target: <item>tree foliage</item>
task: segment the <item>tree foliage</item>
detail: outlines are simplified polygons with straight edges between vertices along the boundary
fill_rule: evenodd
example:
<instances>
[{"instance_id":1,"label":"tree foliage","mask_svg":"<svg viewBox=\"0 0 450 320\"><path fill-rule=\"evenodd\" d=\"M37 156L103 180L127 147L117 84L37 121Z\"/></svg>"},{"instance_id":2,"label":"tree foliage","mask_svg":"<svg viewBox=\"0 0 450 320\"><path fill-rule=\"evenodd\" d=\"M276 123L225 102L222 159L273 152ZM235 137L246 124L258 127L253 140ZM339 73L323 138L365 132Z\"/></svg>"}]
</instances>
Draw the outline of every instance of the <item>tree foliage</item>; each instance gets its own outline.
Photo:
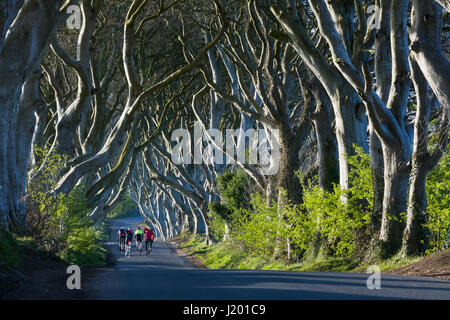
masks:
<instances>
[{"instance_id":1,"label":"tree foliage","mask_svg":"<svg viewBox=\"0 0 450 320\"><path fill-rule=\"evenodd\" d=\"M82 183L66 195L56 195L51 193L57 181L59 172L64 168L65 157L54 153L49 156L45 149L36 149L37 156L41 158L45 155L48 159L38 182L30 183L27 187L29 218L29 236L41 247L69 262L83 266L94 266L103 265L105 261L105 255L104 250L99 243L96 229L93 226L93 221L88 218L89 209L85 195L85 187Z\"/></svg>"},{"instance_id":2,"label":"tree foliage","mask_svg":"<svg viewBox=\"0 0 450 320\"><path fill-rule=\"evenodd\" d=\"M430 173L427 180L427 186L428 204L426 212L428 220L425 225L429 233L425 238L429 241L429 247L426 252L431 253L448 248L450 244L450 240L448 236L450 232L450 161L449 156L444 156L439 163Z\"/></svg>"}]
</instances>

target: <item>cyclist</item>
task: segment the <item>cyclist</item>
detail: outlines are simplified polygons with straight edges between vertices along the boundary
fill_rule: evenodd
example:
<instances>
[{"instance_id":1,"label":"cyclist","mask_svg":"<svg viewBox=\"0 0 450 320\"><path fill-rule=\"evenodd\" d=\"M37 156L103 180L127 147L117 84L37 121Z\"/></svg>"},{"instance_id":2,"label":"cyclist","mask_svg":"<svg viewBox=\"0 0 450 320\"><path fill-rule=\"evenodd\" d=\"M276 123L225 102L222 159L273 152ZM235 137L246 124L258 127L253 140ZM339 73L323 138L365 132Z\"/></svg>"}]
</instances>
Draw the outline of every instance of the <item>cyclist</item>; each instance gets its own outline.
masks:
<instances>
[{"instance_id":1,"label":"cyclist","mask_svg":"<svg viewBox=\"0 0 450 320\"><path fill-rule=\"evenodd\" d=\"M131 246L133 238L133 232L131 228L129 226L126 232L126 245L127 245L129 249L131 249ZM127 249L126 255L130 255L131 254L131 250L128 250Z\"/></svg>"},{"instance_id":2,"label":"cyclist","mask_svg":"<svg viewBox=\"0 0 450 320\"><path fill-rule=\"evenodd\" d=\"M143 236L143 232L140 228L139 226L135 232L136 244L136 250L139 250L140 246L141 244L142 246Z\"/></svg>"},{"instance_id":3,"label":"cyclist","mask_svg":"<svg viewBox=\"0 0 450 320\"><path fill-rule=\"evenodd\" d=\"M152 229L144 228L145 238L146 238L145 243L145 247L146 251L148 250L148 246L150 243L150 251L152 248L152 244L154 240L154 233Z\"/></svg>"},{"instance_id":4,"label":"cyclist","mask_svg":"<svg viewBox=\"0 0 450 320\"><path fill-rule=\"evenodd\" d=\"M126 231L124 227L122 226L121 226L117 234L118 239L119 243L119 247L120 251L122 251L124 250L124 246L121 245L124 244L125 244L126 235Z\"/></svg>"}]
</instances>

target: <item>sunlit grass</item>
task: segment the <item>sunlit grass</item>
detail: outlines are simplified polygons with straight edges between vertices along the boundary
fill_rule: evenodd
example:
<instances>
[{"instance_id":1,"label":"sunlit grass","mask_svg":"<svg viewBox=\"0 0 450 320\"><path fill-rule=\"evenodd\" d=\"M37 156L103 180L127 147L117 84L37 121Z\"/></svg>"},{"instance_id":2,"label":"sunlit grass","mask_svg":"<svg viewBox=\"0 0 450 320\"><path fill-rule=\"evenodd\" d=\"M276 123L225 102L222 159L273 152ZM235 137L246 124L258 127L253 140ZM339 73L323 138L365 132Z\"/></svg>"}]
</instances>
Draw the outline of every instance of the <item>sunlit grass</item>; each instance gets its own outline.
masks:
<instances>
[{"instance_id":1,"label":"sunlit grass","mask_svg":"<svg viewBox=\"0 0 450 320\"><path fill-rule=\"evenodd\" d=\"M23 252L21 248L19 243L14 236L10 233L1 229L0 230L0 263L5 265L7 267L15 267L19 265L21 261L21 259Z\"/></svg>"},{"instance_id":2,"label":"sunlit grass","mask_svg":"<svg viewBox=\"0 0 450 320\"><path fill-rule=\"evenodd\" d=\"M403 257L400 253L390 258L385 260L380 260L374 261L370 263L363 263L356 267L353 271L365 272L369 265L375 265L379 267L381 271L385 271L394 269L402 267L419 261L424 258L423 256L409 257Z\"/></svg>"},{"instance_id":3,"label":"sunlit grass","mask_svg":"<svg viewBox=\"0 0 450 320\"><path fill-rule=\"evenodd\" d=\"M380 267L380 270L384 271L404 266L418 261L424 257L403 257L399 254L389 259L365 263L351 257L331 257L319 256L314 258L310 257L299 263L291 263L284 261L269 259L265 259L259 256L249 255L226 243L218 243L210 245L206 245L204 237L198 235L194 237L185 234L176 238L176 240L181 241L181 247L191 255L198 257L208 269L241 269L264 270L303 271L330 272L366 272L368 266L374 264Z\"/></svg>"}]
</instances>

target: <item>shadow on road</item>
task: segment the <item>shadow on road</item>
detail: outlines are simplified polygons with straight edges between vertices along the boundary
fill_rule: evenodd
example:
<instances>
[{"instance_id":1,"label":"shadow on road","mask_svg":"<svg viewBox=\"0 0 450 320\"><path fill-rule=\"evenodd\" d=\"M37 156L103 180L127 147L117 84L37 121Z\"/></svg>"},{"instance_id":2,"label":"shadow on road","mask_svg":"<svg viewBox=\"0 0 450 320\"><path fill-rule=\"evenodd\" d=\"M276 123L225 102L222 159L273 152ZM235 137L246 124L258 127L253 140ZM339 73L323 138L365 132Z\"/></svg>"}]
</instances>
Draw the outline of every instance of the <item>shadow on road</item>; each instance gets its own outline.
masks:
<instances>
[{"instance_id":1,"label":"shadow on road","mask_svg":"<svg viewBox=\"0 0 450 320\"><path fill-rule=\"evenodd\" d=\"M381 290L368 290L367 285L368 274L356 273L338 273L246 270L219 270L201 269L194 266L186 259L179 256L164 242L156 241L150 256L140 255L133 248L131 257L125 257L120 254L115 240L117 229L122 225L138 226L140 218L129 218L111 221L110 241L106 245L114 261L113 265L99 273L91 283L91 294L89 298L98 299L206 300L298 300L302 299L315 300L338 299L336 300L363 299L450 299L450 282L432 279L407 277L381 274Z\"/></svg>"}]
</instances>

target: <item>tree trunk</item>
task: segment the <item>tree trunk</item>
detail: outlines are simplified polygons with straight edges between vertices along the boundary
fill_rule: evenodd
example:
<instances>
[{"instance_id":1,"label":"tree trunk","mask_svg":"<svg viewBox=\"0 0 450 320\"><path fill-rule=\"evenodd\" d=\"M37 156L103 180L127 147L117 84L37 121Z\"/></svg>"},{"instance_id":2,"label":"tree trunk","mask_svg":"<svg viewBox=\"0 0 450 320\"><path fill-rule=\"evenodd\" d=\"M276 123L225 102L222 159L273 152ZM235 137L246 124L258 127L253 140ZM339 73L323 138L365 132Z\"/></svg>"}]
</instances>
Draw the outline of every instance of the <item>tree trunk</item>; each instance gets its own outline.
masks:
<instances>
[{"instance_id":1,"label":"tree trunk","mask_svg":"<svg viewBox=\"0 0 450 320\"><path fill-rule=\"evenodd\" d=\"M343 190L350 188L349 173L349 166L347 158L350 156L355 155L354 145L362 147L364 151L368 152L368 146L366 137L367 123L362 105L359 102L355 91L342 96L340 93L337 98L331 98L335 110L336 128L336 137L338 145L339 172L340 178L340 185Z\"/></svg>"},{"instance_id":2,"label":"tree trunk","mask_svg":"<svg viewBox=\"0 0 450 320\"><path fill-rule=\"evenodd\" d=\"M302 202L302 187L300 183L300 180L295 173L299 167L298 155L301 144L297 141L293 141L295 137L285 128L280 129L280 151L279 168L277 176L278 197L278 201L282 201L281 192L286 192L286 198L294 204L298 204Z\"/></svg>"},{"instance_id":3,"label":"tree trunk","mask_svg":"<svg viewBox=\"0 0 450 320\"><path fill-rule=\"evenodd\" d=\"M315 129L317 139L318 151L319 171L318 175L320 188L329 192L333 191L333 184L339 183L339 171L338 150L336 138L333 132L331 117L331 103L328 96L315 76L312 82L312 90L316 103L316 109L312 117Z\"/></svg>"},{"instance_id":4,"label":"tree trunk","mask_svg":"<svg viewBox=\"0 0 450 320\"><path fill-rule=\"evenodd\" d=\"M38 107L42 104L42 100L39 95L39 87L40 73L39 66L37 66L38 69L27 79L22 89L22 93L18 105L18 114L15 127L15 130L10 130L16 134L9 142L15 145L16 152L16 156L11 158L15 159L15 163L11 162L11 170L15 172L15 176L11 182L12 197L10 202L15 204L17 211L17 217L19 220L19 225L27 229L26 208L25 203L26 187L28 167L32 144L31 146L36 119L34 114Z\"/></svg>"},{"instance_id":5,"label":"tree trunk","mask_svg":"<svg viewBox=\"0 0 450 320\"><path fill-rule=\"evenodd\" d=\"M444 110L439 137L439 142L431 156L428 151L428 128L430 119L431 107L431 102L428 93L428 84L418 64L412 56L410 62L412 72L411 73L417 99L417 110L414 125L414 140L408 205L406 227L404 231L403 238L402 253L407 256L412 255L423 254L427 245L424 233L423 226L427 219L425 214L427 206L426 181L429 172L438 162L447 146L448 128L448 120Z\"/></svg>"},{"instance_id":6,"label":"tree trunk","mask_svg":"<svg viewBox=\"0 0 450 320\"><path fill-rule=\"evenodd\" d=\"M393 151L391 148L383 146L384 159L384 186L383 209L383 214L381 224L380 236L381 246L381 252L382 256L387 257L393 255L400 249L402 241L402 233L404 224L402 221L402 214L406 213L407 196L409 177L409 171L406 164L406 160L408 160L408 155L404 155L400 150Z\"/></svg>"},{"instance_id":7,"label":"tree trunk","mask_svg":"<svg viewBox=\"0 0 450 320\"><path fill-rule=\"evenodd\" d=\"M374 190L374 198L373 211L371 220L372 228L372 233L376 235L380 231L383 207L384 189L384 166L382 146L380 141L378 137L371 126L369 135L370 153L372 170Z\"/></svg>"},{"instance_id":8,"label":"tree trunk","mask_svg":"<svg viewBox=\"0 0 450 320\"><path fill-rule=\"evenodd\" d=\"M193 221L192 232L195 237L198 233L198 229L199 227L197 215L196 216L195 212L192 212L192 223Z\"/></svg>"},{"instance_id":9,"label":"tree trunk","mask_svg":"<svg viewBox=\"0 0 450 320\"><path fill-rule=\"evenodd\" d=\"M26 175L18 175L16 162L15 129L19 96L23 85L35 65L39 65L43 54L48 47L49 42L56 32L57 18L57 11L54 1L46 1L30 0L23 5L9 29L0 52L0 226L13 231L20 231L23 222L18 221L18 198L20 187L24 182L19 180L19 176L25 179Z\"/></svg>"},{"instance_id":10,"label":"tree trunk","mask_svg":"<svg viewBox=\"0 0 450 320\"><path fill-rule=\"evenodd\" d=\"M364 110L356 92L345 80L334 66L330 66L328 62L316 49L306 30L304 28L297 14L297 9L295 1L289 1L292 7L286 11L278 13L274 10L273 11L283 27L289 38L294 48L301 57L303 61L319 80L330 98L334 113L336 126L336 136L338 147L339 173L339 179L341 188L348 189L349 185L349 177L348 179L349 168L347 160L347 156L354 155L354 149L353 144L360 146L366 151L368 150L366 135L367 121L364 115Z\"/></svg>"},{"instance_id":11,"label":"tree trunk","mask_svg":"<svg viewBox=\"0 0 450 320\"><path fill-rule=\"evenodd\" d=\"M23 4L24 0L4 0L0 2L0 52L1 52L7 31L13 22Z\"/></svg>"},{"instance_id":12,"label":"tree trunk","mask_svg":"<svg viewBox=\"0 0 450 320\"><path fill-rule=\"evenodd\" d=\"M409 32L411 43L411 56L416 60L432 90L441 104L447 111L450 115L450 76L450 62L444 53L441 40L442 24L442 9L433 1L413 0L413 13L411 21L411 27ZM440 0L441 4L446 5L447 11L449 6L448 0Z\"/></svg>"},{"instance_id":13,"label":"tree trunk","mask_svg":"<svg viewBox=\"0 0 450 320\"><path fill-rule=\"evenodd\" d=\"M80 2L82 17L82 24L77 45L77 58L73 65L67 64L76 71L78 78L78 90L76 98L66 109L56 125L56 133L55 142L58 142L57 151L58 154L72 155L75 151L74 140L77 136L76 133L82 123L82 119L86 117L91 105L93 84L92 86L90 65L91 61L90 51L90 43L91 37L96 27L94 9L91 5L91 1L87 0L81 0Z\"/></svg>"},{"instance_id":14,"label":"tree trunk","mask_svg":"<svg viewBox=\"0 0 450 320\"><path fill-rule=\"evenodd\" d=\"M416 161L413 160L413 165L410 184L406 225L403 236L402 250L404 255L412 256L423 252L424 246L420 244L422 240L425 240L423 236L423 226L426 221L426 216L424 215L427 206L426 187L426 179L428 172L428 168L420 168Z\"/></svg>"},{"instance_id":15,"label":"tree trunk","mask_svg":"<svg viewBox=\"0 0 450 320\"><path fill-rule=\"evenodd\" d=\"M379 24L375 31L375 40L374 67L376 86L376 91L378 95L386 105L388 101L391 86L392 66L392 60L390 38L390 18L391 0L381 0L380 3L378 20ZM374 205L372 217L372 233L378 235L381 227L381 223L383 200L384 181L383 154L380 140L375 131L373 125L369 123L369 144L373 178L374 184Z\"/></svg>"},{"instance_id":16,"label":"tree trunk","mask_svg":"<svg viewBox=\"0 0 450 320\"><path fill-rule=\"evenodd\" d=\"M30 173L36 167L37 163L36 155L35 150L36 147L42 147L45 143L44 129L48 121L48 114L49 112L47 106L42 105L36 110L34 115L36 120L35 121L35 126L34 130L31 144L32 150L30 156L31 157L30 162Z\"/></svg>"}]
</instances>

